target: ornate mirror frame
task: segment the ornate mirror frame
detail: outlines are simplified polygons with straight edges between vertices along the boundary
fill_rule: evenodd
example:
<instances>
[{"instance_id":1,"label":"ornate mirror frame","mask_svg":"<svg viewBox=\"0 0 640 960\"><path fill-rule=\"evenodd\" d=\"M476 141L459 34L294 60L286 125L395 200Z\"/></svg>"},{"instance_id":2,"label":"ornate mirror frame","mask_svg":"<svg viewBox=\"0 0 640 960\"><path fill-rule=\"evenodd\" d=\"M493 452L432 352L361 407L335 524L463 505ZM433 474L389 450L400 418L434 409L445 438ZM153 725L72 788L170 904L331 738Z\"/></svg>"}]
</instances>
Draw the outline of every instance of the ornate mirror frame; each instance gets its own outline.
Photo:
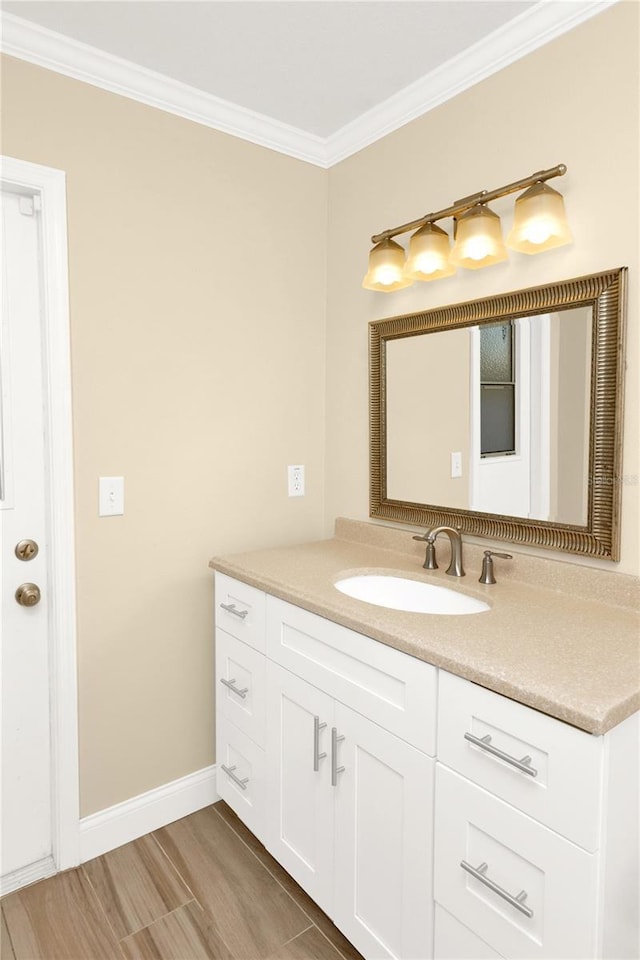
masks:
<instances>
[{"instance_id":1,"label":"ornate mirror frame","mask_svg":"<svg viewBox=\"0 0 640 960\"><path fill-rule=\"evenodd\" d=\"M626 289L627 267L478 300L371 322L369 326L370 448L370 517L425 526L444 524L456 526L464 533L496 540L504 540L618 561L619 557ZM588 498L587 523L581 526L448 508L387 498L386 343L394 339L590 305L593 309L592 332Z\"/></svg>"}]
</instances>

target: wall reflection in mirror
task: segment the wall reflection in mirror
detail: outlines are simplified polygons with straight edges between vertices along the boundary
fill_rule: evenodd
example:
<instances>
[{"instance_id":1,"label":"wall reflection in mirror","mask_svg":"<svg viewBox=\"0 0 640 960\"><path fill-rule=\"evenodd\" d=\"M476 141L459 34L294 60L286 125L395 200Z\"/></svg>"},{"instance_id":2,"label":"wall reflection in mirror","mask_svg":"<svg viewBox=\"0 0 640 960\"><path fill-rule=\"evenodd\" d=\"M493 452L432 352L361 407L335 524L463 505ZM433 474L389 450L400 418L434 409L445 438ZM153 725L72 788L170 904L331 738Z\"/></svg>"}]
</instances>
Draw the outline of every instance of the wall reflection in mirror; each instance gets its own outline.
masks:
<instances>
[{"instance_id":1,"label":"wall reflection in mirror","mask_svg":"<svg viewBox=\"0 0 640 960\"><path fill-rule=\"evenodd\" d=\"M386 350L386 431L387 497L394 500L576 525L587 524L589 487L588 476L591 369L592 306L581 307L387 341Z\"/></svg>"}]
</instances>

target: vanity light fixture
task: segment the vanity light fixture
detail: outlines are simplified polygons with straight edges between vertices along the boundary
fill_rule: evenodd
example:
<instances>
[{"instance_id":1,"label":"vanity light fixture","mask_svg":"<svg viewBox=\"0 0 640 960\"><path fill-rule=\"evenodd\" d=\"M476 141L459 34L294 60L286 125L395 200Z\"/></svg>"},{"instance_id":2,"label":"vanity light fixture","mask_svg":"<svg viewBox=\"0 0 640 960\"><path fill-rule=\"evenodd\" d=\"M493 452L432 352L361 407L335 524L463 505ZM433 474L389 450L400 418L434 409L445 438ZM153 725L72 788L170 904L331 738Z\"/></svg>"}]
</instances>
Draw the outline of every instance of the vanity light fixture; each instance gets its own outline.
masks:
<instances>
[{"instance_id":1,"label":"vanity light fixture","mask_svg":"<svg viewBox=\"0 0 640 960\"><path fill-rule=\"evenodd\" d=\"M547 185L546 181L564 175L567 169L563 163L491 191L484 190L457 201L449 207L383 232L371 238L374 245L369 255L369 268L362 285L367 289L389 292L408 286L414 281L427 281L452 275L458 266L468 269L477 269L504 261L508 256L502 236L500 217L487 206L491 201L510 194L526 190L516 201L514 223L507 237L507 246L517 251L532 254L570 243L572 236L567 222L562 194ZM449 236L436 222L453 217L455 242L453 250L449 251ZM412 231L406 264L404 248L392 238Z\"/></svg>"}]
</instances>

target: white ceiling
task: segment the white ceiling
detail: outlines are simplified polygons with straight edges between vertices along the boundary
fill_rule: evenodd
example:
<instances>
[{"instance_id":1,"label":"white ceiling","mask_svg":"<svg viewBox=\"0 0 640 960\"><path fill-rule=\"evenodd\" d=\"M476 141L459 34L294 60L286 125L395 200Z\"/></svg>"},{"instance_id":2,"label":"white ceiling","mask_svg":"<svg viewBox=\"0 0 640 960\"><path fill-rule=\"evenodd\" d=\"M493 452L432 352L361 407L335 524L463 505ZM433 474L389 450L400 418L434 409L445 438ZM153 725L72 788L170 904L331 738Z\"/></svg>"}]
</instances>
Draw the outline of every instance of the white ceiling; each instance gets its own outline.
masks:
<instances>
[{"instance_id":1,"label":"white ceiling","mask_svg":"<svg viewBox=\"0 0 640 960\"><path fill-rule=\"evenodd\" d=\"M326 166L430 108L434 90L437 103L610 4L589 0L297 0L6 0L1 2L5 51L182 114ZM232 130L234 119L247 130ZM370 130L372 117L380 130Z\"/></svg>"}]
</instances>

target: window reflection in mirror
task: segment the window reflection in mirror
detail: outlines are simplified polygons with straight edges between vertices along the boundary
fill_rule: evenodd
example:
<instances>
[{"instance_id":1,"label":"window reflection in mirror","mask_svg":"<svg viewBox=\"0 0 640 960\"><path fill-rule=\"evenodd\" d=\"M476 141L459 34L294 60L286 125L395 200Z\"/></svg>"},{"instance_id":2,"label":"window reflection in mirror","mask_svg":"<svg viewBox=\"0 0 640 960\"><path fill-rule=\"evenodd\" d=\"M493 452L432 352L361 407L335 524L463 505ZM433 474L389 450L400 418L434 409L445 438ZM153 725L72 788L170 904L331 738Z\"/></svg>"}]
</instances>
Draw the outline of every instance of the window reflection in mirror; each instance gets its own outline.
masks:
<instances>
[{"instance_id":1,"label":"window reflection in mirror","mask_svg":"<svg viewBox=\"0 0 640 960\"><path fill-rule=\"evenodd\" d=\"M387 497L394 500L579 525L587 523L592 314L590 305L488 325L466 327L389 340L386 345L387 430L386 435Z\"/></svg>"},{"instance_id":2,"label":"window reflection in mirror","mask_svg":"<svg viewBox=\"0 0 640 960\"><path fill-rule=\"evenodd\" d=\"M496 455L511 455L516 453L515 409L516 399L515 366L515 321L508 321L497 324L488 324L480 327L480 449L481 457Z\"/></svg>"}]
</instances>

